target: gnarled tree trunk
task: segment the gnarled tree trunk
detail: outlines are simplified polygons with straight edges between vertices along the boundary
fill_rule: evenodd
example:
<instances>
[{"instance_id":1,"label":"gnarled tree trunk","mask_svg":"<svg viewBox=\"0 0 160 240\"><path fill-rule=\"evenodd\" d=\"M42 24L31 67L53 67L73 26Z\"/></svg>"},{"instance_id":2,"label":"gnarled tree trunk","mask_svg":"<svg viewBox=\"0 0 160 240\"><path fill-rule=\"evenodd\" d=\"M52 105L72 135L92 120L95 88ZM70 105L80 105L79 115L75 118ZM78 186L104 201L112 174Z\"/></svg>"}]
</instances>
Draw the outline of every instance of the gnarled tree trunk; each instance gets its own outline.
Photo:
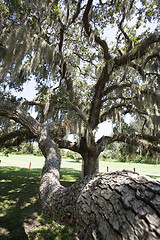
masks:
<instances>
[{"instance_id":1,"label":"gnarled tree trunk","mask_svg":"<svg viewBox=\"0 0 160 240\"><path fill-rule=\"evenodd\" d=\"M11 103L5 103L1 102L0 107L0 115L6 117L13 119L29 129L30 132L34 135L38 142L43 154L45 157L45 165L42 172L42 176L40 186L40 197L44 213L49 217L60 223L74 227L77 236L76 238L80 240L135 240L160 240L160 182L140 176L136 173L124 171L109 173L94 174L84 178L80 181L72 185L68 188L63 187L59 181L59 174L61 159L59 151L56 145L52 140L49 135L46 127L42 125L24 112Z\"/></svg>"},{"instance_id":2,"label":"gnarled tree trunk","mask_svg":"<svg viewBox=\"0 0 160 240\"><path fill-rule=\"evenodd\" d=\"M81 240L90 239L107 240L124 239L128 240L151 239L149 240L160 239L160 182L140 176L136 173L125 171L115 172L107 174L95 174L87 177L67 188L60 185L59 180L60 156L58 149L48 135L46 130L43 128L39 140L39 145L46 159L46 162L43 170L40 188L40 197L44 213L49 217L60 223L69 225L75 228L76 238Z\"/></svg>"}]
</instances>

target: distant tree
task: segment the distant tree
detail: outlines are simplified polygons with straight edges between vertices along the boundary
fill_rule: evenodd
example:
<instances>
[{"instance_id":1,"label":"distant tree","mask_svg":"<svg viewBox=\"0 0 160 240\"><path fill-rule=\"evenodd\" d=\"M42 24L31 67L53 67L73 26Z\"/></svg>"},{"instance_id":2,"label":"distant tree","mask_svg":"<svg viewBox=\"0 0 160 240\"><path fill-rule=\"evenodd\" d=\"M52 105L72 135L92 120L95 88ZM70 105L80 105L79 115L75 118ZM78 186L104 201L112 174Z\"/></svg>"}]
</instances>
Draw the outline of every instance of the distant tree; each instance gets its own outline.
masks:
<instances>
[{"instance_id":1,"label":"distant tree","mask_svg":"<svg viewBox=\"0 0 160 240\"><path fill-rule=\"evenodd\" d=\"M133 173L125 171L107 174L94 174L98 169L98 156L103 151L104 147L115 141L123 142L138 146L142 144L154 151L160 152L159 141L159 58L159 48L160 36L158 24L160 17L159 1L114 0L84 1L60 1L44 0L22 1L3 0L0 4L1 41L0 50L0 72L1 76L0 111L1 121L5 118L11 119L20 124L17 129L9 129L4 126L0 139L1 146L7 144L25 141L32 139L36 140L46 160L42 173L40 188L40 197L44 213L60 223L67 224L75 228L76 239L152 239L159 239L160 213L159 198L160 186L158 182L150 180ZM83 175L91 175L65 189L59 182L59 172L61 160L57 146L80 153L83 159ZM10 90L15 89L20 91L23 87L23 83L28 82L31 78L35 78L37 94L33 101L27 101L13 97ZM117 132L112 136L108 136L95 140L95 132L99 124L108 119L116 124ZM128 113L143 117L144 121L143 127L137 132L131 132L125 127L124 116ZM117 28L117 32L114 43L110 44L109 39L105 34L106 30L109 26ZM33 105L37 114L37 119L32 118L27 112ZM75 134L77 141L73 143L67 140L65 136L71 133ZM153 23L157 26L153 29L149 29L148 23ZM113 34L108 31L108 35Z\"/></svg>"}]
</instances>

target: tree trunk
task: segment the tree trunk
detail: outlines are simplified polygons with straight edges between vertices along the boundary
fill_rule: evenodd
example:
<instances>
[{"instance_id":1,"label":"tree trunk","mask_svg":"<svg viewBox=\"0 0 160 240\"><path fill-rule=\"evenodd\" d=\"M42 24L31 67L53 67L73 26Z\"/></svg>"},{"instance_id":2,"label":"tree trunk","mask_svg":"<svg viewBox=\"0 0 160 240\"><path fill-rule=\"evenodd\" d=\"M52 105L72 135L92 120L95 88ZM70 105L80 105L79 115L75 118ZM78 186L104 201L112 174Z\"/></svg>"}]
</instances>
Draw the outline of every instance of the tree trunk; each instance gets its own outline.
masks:
<instances>
[{"instance_id":1,"label":"tree trunk","mask_svg":"<svg viewBox=\"0 0 160 240\"><path fill-rule=\"evenodd\" d=\"M83 177L88 175L92 175L92 174L100 172L99 171L99 165L98 156L92 152L88 152L90 151L87 152L82 154L83 159L82 170L82 175Z\"/></svg>"},{"instance_id":2,"label":"tree trunk","mask_svg":"<svg viewBox=\"0 0 160 240\"><path fill-rule=\"evenodd\" d=\"M82 137L80 141L79 153L80 153L83 159L82 170L82 175L83 177L94 174L99 172L99 164L98 157L100 153L102 150L99 146L98 148L98 144L96 144L94 136L91 130L88 135L87 133L86 136Z\"/></svg>"},{"instance_id":3,"label":"tree trunk","mask_svg":"<svg viewBox=\"0 0 160 240\"><path fill-rule=\"evenodd\" d=\"M40 197L44 213L49 217L62 224L65 224L75 228L76 240L134 240L144 239L147 240L156 240L160 239L160 182L140 176L136 173L125 171L115 172L111 173L95 174L84 178L80 181L72 185L68 188L63 187L59 182L60 155L56 146L48 135L46 130L44 128L39 139L39 145L46 159L46 163L42 172L42 177L40 187Z\"/></svg>"}]
</instances>

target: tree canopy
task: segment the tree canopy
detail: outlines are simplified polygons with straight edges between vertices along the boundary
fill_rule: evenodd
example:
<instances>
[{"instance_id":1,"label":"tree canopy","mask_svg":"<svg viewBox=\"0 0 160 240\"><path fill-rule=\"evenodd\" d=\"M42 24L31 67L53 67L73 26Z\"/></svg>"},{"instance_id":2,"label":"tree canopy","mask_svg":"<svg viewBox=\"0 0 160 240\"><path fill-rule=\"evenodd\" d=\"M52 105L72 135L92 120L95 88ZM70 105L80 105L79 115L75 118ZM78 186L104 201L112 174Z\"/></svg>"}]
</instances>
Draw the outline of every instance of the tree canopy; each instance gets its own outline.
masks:
<instances>
[{"instance_id":1,"label":"tree canopy","mask_svg":"<svg viewBox=\"0 0 160 240\"><path fill-rule=\"evenodd\" d=\"M84 169L90 168L83 174L86 175L95 172L98 167L97 160L98 156L108 144L118 141L137 146L145 147L150 151L160 152L159 142L160 112L160 99L159 95L160 79L159 67L160 59L160 4L158 0L122 0L77 1L37 0L30 1L16 0L2 0L0 4L0 31L1 35L0 40L0 97L1 133L0 137L1 147L15 145L35 138L29 126L14 118L14 109L18 109L26 114L32 106L37 113L37 121L42 124L47 125L51 136L60 148L67 148L81 154L84 161ZM31 102L12 95L12 89L22 91L24 82L35 81L37 94ZM104 136L95 141L95 132L99 124L107 120L112 121L114 125L114 131L112 136ZM123 120L127 113L132 115L139 126L135 131ZM74 143L67 140L66 136L71 133L75 134L78 139ZM16 120L17 124L7 120L3 117ZM4 114L3 108L11 109Z\"/></svg>"}]
</instances>

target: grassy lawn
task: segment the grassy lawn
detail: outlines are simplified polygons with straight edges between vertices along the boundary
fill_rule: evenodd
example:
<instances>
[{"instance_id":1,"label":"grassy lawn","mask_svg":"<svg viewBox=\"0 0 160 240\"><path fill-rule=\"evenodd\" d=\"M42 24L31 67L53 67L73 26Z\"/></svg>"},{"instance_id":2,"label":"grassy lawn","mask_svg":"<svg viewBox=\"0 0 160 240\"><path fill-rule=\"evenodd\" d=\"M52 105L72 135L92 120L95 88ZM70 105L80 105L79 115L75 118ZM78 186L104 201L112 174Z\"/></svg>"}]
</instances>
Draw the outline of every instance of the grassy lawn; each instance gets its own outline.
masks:
<instances>
[{"instance_id":1,"label":"grassy lawn","mask_svg":"<svg viewBox=\"0 0 160 240\"><path fill-rule=\"evenodd\" d=\"M100 161L99 164L100 172L106 172L107 170L107 165L109 169L109 171L124 170L122 169L131 170L133 171L134 167L136 171L137 172L141 174L144 174L156 176L160 176L160 164L156 165L152 164L129 163L114 162L108 161ZM31 155L9 155L9 157L7 157L1 154L0 156L1 162L0 166L14 166L18 167L29 168L29 165L31 161L31 168L42 168L44 164L44 157L40 157ZM61 169L62 168L64 168L77 170L81 171L81 162L76 162L75 160L67 159L62 159Z\"/></svg>"},{"instance_id":2,"label":"grassy lawn","mask_svg":"<svg viewBox=\"0 0 160 240\"><path fill-rule=\"evenodd\" d=\"M48 240L52 239L59 240L73 240L73 230L66 226L60 225L53 221L44 219L42 214L38 197L38 191L41 174L41 169L44 164L44 158L30 155L10 155L7 157L0 155L1 164L0 165L0 240L23 240L27 239L32 240ZM125 169L133 170L134 167L137 172L149 175L160 176L160 165L142 164L130 163L108 162L100 161L100 171L106 172L108 165L110 171ZM70 159L63 159L62 161L60 177L61 183L65 186L69 186L73 182L81 178L81 162L76 162ZM31 169L29 169L29 164L31 161Z\"/></svg>"},{"instance_id":3,"label":"grassy lawn","mask_svg":"<svg viewBox=\"0 0 160 240\"><path fill-rule=\"evenodd\" d=\"M42 215L39 201L38 196L38 191L41 173L41 169L31 169L15 167L0 167L0 240L23 240L27 239L32 240L46 240L50 239L61 240L69 240L73 239L73 230L66 226L60 225L53 221L45 220ZM73 181L77 180L80 176L80 171L69 171L69 173L67 169L61 169L61 180L62 184L67 186Z\"/></svg>"}]
</instances>

